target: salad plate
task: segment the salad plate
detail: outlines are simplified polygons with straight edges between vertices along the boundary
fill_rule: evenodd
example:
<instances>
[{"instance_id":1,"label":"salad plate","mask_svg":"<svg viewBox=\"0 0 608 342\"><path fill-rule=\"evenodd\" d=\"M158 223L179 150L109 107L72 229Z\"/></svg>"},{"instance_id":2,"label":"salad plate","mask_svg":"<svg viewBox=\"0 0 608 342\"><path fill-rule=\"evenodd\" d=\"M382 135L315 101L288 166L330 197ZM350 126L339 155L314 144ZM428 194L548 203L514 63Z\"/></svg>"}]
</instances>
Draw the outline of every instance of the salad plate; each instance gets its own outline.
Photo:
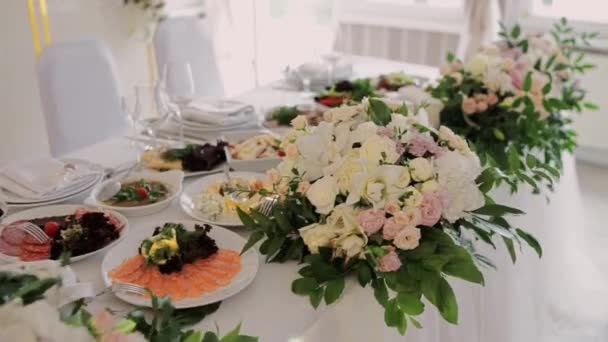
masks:
<instances>
[{"instance_id":1,"label":"salad plate","mask_svg":"<svg viewBox=\"0 0 608 342\"><path fill-rule=\"evenodd\" d=\"M224 134L223 140L228 141L228 145L224 147L228 165L236 171L265 172L279 164L284 153L281 148L281 141L279 136L269 130L247 130L249 131L232 132Z\"/></svg>"},{"instance_id":2,"label":"salad plate","mask_svg":"<svg viewBox=\"0 0 608 342\"><path fill-rule=\"evenodd\" d=\"M180 205L182 209L186 214L195 219L207 223L227 227L239 227L243 225L238 216L235 209L238 204L245 211L258 204L260 199L256 197L249 198L247 193L240 193L237 198L229 197L224 191L225 187L229 184L224 174L216 174L204 177L186 187L180 197ZM232 180L231 188L243 188L247 190L251 190L262 186L262 181L265 177L263 173L247 172L240 172L230 172L230 176ZM243 198L237 205L235 199Z\"/></svg>"},{"instance_id":3,"label":"salad plate","mask_svg":"<svg viewBox=\"0 0 608 342\"><path fill-rule=\"evenodd\" d=\"M214 144L209 143L201 144L190 144L183 148L160 147L146 151L142 156L142 164L147 170L162 171L178 170L183 171L186 178L206 175L221 172L222 166L226 161L226 156L224 148L227 144L226 142L219 140Z\"/></svg>"},{"instance_id":4,"label":"salad plate","mask_svg":"<svg viewBox=\"0 0 608 342\"><path fill-rule=\"evenodd\" d=\"M255 250L251 249L241 255L239 254L246 242L242 237L224 228L202 224L192 221L179 221L137 228L124 242L116 246L104 257L101 267L102 277L106 286L110 287L115 283L128 283L147 288L157 296L168 295L178 309L200 306L221 301L242 291L255 279L259 266L259 257ZM151 307L150 297L120 291L113 291L118 298L133 305Z\"/></svg>"},{"instance_id":5,"label":"salad plate","mask_svg":"<svg viewBox=\"0 0 608 342\"><path fill-rule=\"evenodd\" d=\"M128 220L118 212L82 205L53 205L21 211L7 216L0 227L0 260L11 262L19 261L58 260L63 252L71 252L70 261L75 262L103 252L120 242L129 232ZM43 243L36 241L28 234L13 226L25 222L30 222L40 227L50 240Z\"/></svg>"}]
</instances>

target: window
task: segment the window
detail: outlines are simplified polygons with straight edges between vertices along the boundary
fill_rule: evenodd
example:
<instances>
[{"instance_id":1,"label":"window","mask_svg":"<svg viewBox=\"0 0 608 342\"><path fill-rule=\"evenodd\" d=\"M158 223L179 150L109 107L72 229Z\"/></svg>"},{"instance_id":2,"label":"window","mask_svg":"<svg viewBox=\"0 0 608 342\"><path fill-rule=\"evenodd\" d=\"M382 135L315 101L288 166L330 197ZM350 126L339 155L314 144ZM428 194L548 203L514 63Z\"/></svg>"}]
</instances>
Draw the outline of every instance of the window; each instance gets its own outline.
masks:
<instances>
[{"instance_id":1,"label":"window","mask_svg":"<svg viewBox=\"0 0 608 342\"><path fill-rule=\"evenodd\" d=\"M371 2L381 3L385 3L401 5L410 6L417 6L433 8L462 8L463 6L464 0L371 0Z\"/></svg>"},{"instance_id":2,"label":"window","mask_svg":"<svg viewBox=\"0 0 608 342\"><path fill-rule=\"evenodd\" d=\"M602 24L608 24L608 2L605 0L532 0L530 13L534 16L554 19L562 17L566 17L571 20L584 22L588 22Z\"/></svg>"}]
</instances>

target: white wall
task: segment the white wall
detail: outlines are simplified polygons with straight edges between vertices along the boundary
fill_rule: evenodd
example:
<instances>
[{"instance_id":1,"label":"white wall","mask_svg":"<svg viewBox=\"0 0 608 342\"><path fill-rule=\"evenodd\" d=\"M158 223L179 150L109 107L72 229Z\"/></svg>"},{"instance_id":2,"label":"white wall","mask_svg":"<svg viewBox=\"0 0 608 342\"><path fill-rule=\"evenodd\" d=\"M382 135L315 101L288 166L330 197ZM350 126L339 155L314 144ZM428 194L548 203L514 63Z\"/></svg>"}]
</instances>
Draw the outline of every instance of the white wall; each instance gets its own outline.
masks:
<instances>
[{"instance_id":1,"label":"white wall","mask_svg":"<svg viewBox=\"0 0 608 342\"><path fill-rule=\"evenodd\" d=\"M0 13L0 164L28 156L48 153L45 127L41 111L35 69L35 60L25 0L2 0ZM51 37L53 41L93 38L101 39L109 45L117 61L119 76L123 89L128 89L133 84L148 78L144 48L142 43L129 37L129 18L121 4L123 0L48 0Z\"/></svg>"}]
</instances>

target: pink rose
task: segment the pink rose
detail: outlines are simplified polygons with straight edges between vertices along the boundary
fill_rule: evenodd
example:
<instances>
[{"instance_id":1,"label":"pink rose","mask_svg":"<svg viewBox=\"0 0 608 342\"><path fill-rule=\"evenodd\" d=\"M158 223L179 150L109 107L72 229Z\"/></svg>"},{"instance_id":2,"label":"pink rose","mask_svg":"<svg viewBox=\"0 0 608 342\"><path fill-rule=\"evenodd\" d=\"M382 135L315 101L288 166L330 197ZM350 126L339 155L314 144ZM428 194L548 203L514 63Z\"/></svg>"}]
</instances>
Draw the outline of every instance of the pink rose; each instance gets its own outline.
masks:
<instances>
[{"instance_id":1,"label":"pink rose","mask_svg":"<svg viewBox=\"0 0 608 342\"><path fill-rule=\"evenodd\" d=\"M474 94L474 97L477 102L486 102L487 100L487 95L482 93L477 93L479 94Z\"/></svg>"},{"instance_id":2,"label":"pink rose","mask_svg":"<svg viewBox=\"0 0 608 342\"><path fill-rule=\"evenodd\" d=\"M409 140L407 149L409 153L417 157L422 157L428 152L433 154L437 154L440 150L440 148L431 136L421 134L417 133L414 133L413 137Z\"/></svg>"},{"instance_id":3,"label":"pink rose","mask_svg":"<svg viewBox=\"0 0 608 342\"><path fill-rule=\"evenodd\" d=\"M465 114L472 114L476 112L477 103L475 99L470 97L464 97L462 101L462 109Z\"/></svg>"},{"instance_id":4,"label":"pink rose","mask_svg":"<svg viewBox=\"0 0 608 342\"><path fill-rule=\"evenodd\" d=\"M488 105L487 102L479 101L481 102L477 102L477 104L476 108L477 112L484 112L488 109Z\"/></svg>"},{"instance_id":5,"label":"pink rose","mask_svg":"<svg viewBox=\"0 0 608 342\"><path fill-rule=\"evenodd\" d=\"M419 208L413 207L409 207L394 214L395 222L403 226L418 226L421 222L421 213Z\"/></svg>"},{"instance_id":6,"label":"pink rose","mask_svg":"<svg viewBox=\"0 0 608 342\"><path fill-rule=\"evenodd\" d=\"M387 219L385 223L384 224L382 232L383 232L383 238L386 240L393 240L405 227L405 226L397 223L394 217Z\"/></svg>"},{"instance_id":7,"label":"pink rose","mask_svg":"<svg viewBox=\"0 0 608 342\"><path fill-rule=\"evenodd\" d=\"M385 216L384 211L380 210L367 209L359 213L357 217L360 225L368 236L373 234L379 231L385 223L386 219Z\"/></svg>"},{"instance_id":8,"label":"pink rose","mask_svg":"<svg viewBox=\"0 0 608 342\"><path fill-rule=\"evenodd\" d=\"M397 212L401 210L401 207L399 202L395 200L388 200L385 205L384 208L385 212L390 214L393 215Z\"/></svg>"},{"instance_id":9,"label":"pink rose","mask_svg":"<svg viewBox=\"0 0 608 342\"><path fill-rule=\"evenodd\" d=\"M494 105L498 102L498 98L496 94L494 93L489 93L488 95L487 102L490 106Z\"/></svg>"},{"instance_id":10,"label":"pink rose","mask_svg":"<svg viewBox=\"0 0 608 342\"><path fill-rule=\"evenodd\" d=\"M419 207L421 215L421 224L427 226L431 227L436 224L439 220L441 216L442 210L442 201L439 195L436 192L424 194L423 200L420 207Z\"/></svg>"},{"instance_id":11,"label":"pink rose","mask_svg":"<svg viewBox=\"0 0 608 342\"><path fill-rule=\"evenodd\" d=\"M306 193L308 189L309 189L311 185L310 182L306 181L302 181L298 183L297 192L302 193L302 194Z\"/></svg>"},{"instance_id":12,"label":"pink rose","mask_svg":"<svg viewBox=\"0 0 608 342\"><path fill-rule=\"evenodd\" d=\"M393 246L383 246L383 248L389 252L385 255L378 259L378 265L377 270L381 272L390 272L397 271L402 265L401 261Z\"/></svg>"},{"instance_id":13,"label":"pink rose","mask_svg":"<svg viewBox=\"0 0 608 342\"><path fill-rule=\"evenodd\" d=\"M516 69L512 69L510 73L510 76L512 80L512 85L517 89L522 89L523 85L523 77L521 71L520 71Z\"/></svg>"}]
</instances>

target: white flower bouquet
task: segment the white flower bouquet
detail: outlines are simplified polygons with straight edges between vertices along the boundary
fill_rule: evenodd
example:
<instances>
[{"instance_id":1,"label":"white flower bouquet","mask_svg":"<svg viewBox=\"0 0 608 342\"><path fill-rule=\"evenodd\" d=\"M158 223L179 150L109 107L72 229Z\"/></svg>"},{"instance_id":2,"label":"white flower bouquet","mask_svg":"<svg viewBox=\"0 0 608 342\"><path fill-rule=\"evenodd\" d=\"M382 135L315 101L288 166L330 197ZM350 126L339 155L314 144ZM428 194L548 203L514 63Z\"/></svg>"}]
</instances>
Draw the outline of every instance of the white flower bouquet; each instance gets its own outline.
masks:
<instances>
[{"instance_id":1,"label":"white flower bouquet","mask_svg":"<svg viewBox=\"0 0 608 342\"><path fill-rule=\"evenodd\" d=\"M325 121L313 128L307 126L303 118L293 119L294 129L285 135L283 142L286 155L276 170L269 170L265 188L258 193L277 201L270 214L264 215L254 209L249 213L238 211L244 225L253 231L245 250L261 240L260 250L270 262L301 261L305 264L292 286L293 293L308 296L312 305L317 308L323 298L328 305L337 300L345 287L345 277L356 276L361 286L372 285L377 300L385 309L385 323L405 334L407 322L420 327L415 317L424 311L423 297L436 306L445 320L457 324L458 314L456 299L447 278L452 276L483 285L483 277L478 265L490 262L473 251L469 239L479 239L493 245L493 236L501 236L514 254L514 245L524 240L541 254L540 246L533 237L521 230L512 228L503 217L510 214L522 214L519 210L496 204L481 190L477 180L483 171L476 153L470 150L466 141L446 127L441 127L436 131L420 125L405 105L391 106L377 99L367 99L358 105L331 109L325 113Z\"/></svg>"}]
</instances>

